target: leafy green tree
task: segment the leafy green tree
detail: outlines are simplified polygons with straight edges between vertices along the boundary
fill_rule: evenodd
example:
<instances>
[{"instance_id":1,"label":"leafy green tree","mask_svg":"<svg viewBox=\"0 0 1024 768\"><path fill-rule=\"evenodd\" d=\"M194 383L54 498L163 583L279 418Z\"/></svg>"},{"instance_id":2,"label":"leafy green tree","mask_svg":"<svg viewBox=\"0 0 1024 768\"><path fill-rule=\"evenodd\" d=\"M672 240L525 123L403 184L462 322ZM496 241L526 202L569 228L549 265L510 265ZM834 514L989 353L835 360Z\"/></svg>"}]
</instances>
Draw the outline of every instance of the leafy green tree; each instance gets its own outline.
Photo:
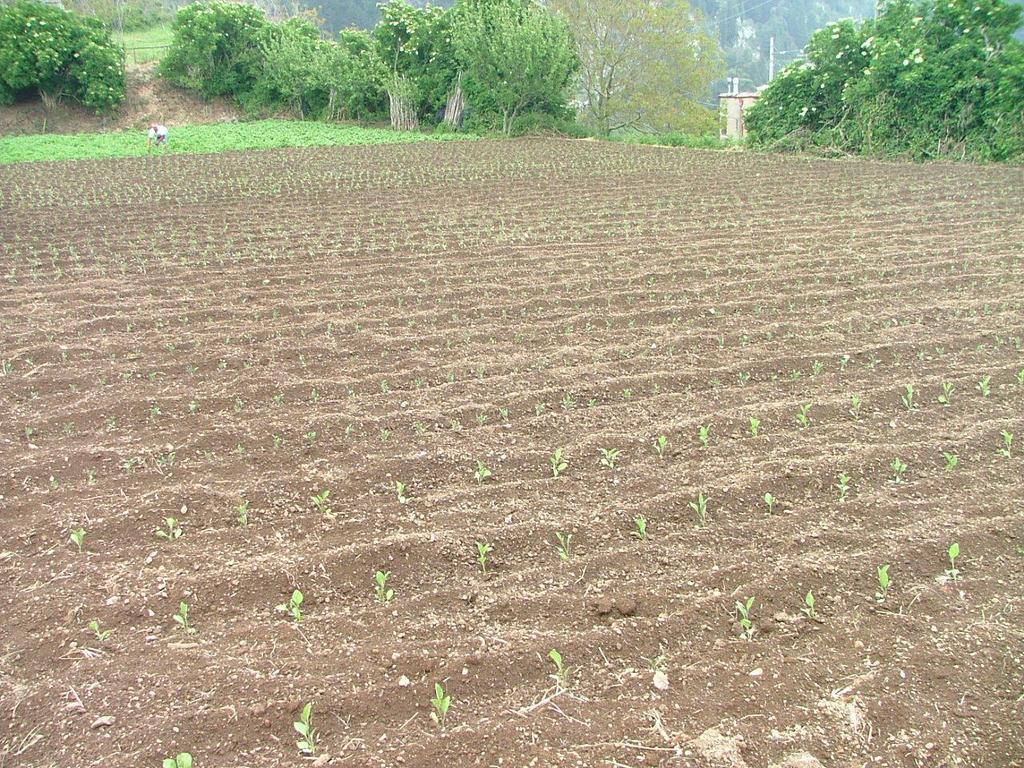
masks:
<instances>
[{"instance_id":1,"label":"leafy green tree","mask_svg":"<svg viewBox=\"0 0 1024 768\"><path fill-rule=\"evenodd\" d=\"M18 93L34 88L45 100L57 101L66 95L99 112L112 110L123 101L125 94L124 49L112 41L108 30L98 20L76 16L54 6L19 0L12 5L0 7L0 103L12 103Z\"/></svg>"},{"instance_id":2,"label":"leafy green tree","mask_svg":"<svg viewBox=\"0 0 1024 768\"><path fill-rule=\"evenodd\" d=\"M373 49L367 46L355 52L345 46L321 39L319 30L307 20L293 19L273 26L262 46L264 64L251 92L242 96L242 100L251 112L274 111L286 106L303 117L334 118L369 118L379 114L385 71Z\"/></svg>"},{"instance_id":3,"label":"leafy green tree","mask_svg":"<svg viewBox=\"0 0 1024 768\"><path fill-rule=\"evenodd\" d=\"M463 0L454 8L453 39L457 56L465 73L468 102L478 108L482 105L490 106L501 116L503 133L510 134L516 117L528 110L554 112L565 109L572 80L579 66L575 45L567 24L547 9L529 0Z\"/></svg>"},{"instance_id":4,"label":"leafy green tree","mask_svg":"<svg viewBox=\"0 0 1024 768\"><path fill-rule=\"evenodd\" d=\"M436 6L414 7L404 0L391 0L380 6L380 21L372 32L379 57L390 73L388 87L393 107L406 108L414 115L422 117L432 114L444 104L457 72L451 33L452 13Z\"/></svg>"},{"instance_id":5,"label":"leafy green tree","mask_svg":"<svg viewBox=\"0 0 1024 768\"><path fill-rule=\"evenodd\" d=\"M788 67L749 112L746 120L751 142L756 145L811 144L870 154L901 154L916 158L947 157L1003 160L1024 156L1024 48L1013 36L1021 23L1021 7L998 0L895 0L886 6L877 21L835 23L815 33L808 47L806 62Z\"/></svg>"},{"instance_id":6,"label":"leafy green tree","mask_svg":"<svg viewBox=\"0 0 1024 768\"><path fill-rule=\"evenodd\" d=\"M237 95L250 92L261 73L264 53L263 48L270 24L261 10L250 5L222 2L192 3L179 10L172 25L174 35L171 47L161 64L161 74L171 82L182 87L198 91L207 98L223 95Z\"/></svg>"},{"instance_id":7,"label":"leafy green tree","mask_svg":"<svg viewBox=\"0 0 1024 768\"><path fill-rule=\"evenodd\" d=\"M263 64L250 92L241 95L250 111L257 112L263 109L287 106L304 118L311 109L311 103L316 87L323 54L319 32L315 26L306 20L292 19L282 24L271 27L260 44Z\"/></svg>"},{"instance_id":8,"label":"leafy green tree","mask_svg":"<svg viewBox=\"0 0 1024 768\"><path fill-rule=\"evenodd\" d=\"M714 123L714 117L697 102L706 97L711 82L725 73L717 41L707 33L700 15L683 0L552 0L549 4L567 20L578 45L581 63L579 81L582 111L587 121L603 136L617 129L638 125L661 130L685 130Z\"/></svg>"}]
</instances>

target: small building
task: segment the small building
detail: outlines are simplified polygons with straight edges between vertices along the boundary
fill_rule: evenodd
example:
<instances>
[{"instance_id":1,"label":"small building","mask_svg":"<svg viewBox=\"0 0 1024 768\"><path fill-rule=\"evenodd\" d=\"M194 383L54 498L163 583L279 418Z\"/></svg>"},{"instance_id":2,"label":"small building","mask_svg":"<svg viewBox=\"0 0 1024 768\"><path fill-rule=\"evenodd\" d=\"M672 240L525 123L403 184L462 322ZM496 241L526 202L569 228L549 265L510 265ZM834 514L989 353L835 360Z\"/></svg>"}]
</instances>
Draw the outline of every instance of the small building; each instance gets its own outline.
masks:
<instances>
[{"instance_id":1,"label":"small building","mask_svg":"<svg viewBox=\"0 0 1024 768\"><path fill-rule=\"evenodd\" d=\"M745 114L747 109L756 102L760 95L760 90L740 92L738 85L738 78L730 78L730 92L719 94L720 137L724 139L743 139L746 135Z\"/></svg>"}]
</instances>

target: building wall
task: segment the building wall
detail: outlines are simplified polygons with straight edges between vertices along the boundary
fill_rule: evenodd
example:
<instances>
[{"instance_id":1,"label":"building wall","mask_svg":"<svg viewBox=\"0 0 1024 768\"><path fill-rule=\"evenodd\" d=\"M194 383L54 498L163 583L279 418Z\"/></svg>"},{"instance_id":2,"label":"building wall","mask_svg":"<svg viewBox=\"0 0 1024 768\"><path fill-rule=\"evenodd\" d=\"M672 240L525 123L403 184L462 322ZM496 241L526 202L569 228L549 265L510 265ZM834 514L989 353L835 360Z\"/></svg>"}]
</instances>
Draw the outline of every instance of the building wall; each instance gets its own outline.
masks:
<instances>
[{"instance_id":1,"label":"building wall","mask_svg":"<svg viewBox=\"0 0 1024 768\"><path fill-rule=\"evenodd\" d=\"M744 116L747 109L758 100L758 95L751 93L741 94L721 94L720 99L720 134L722 138L741 139L745 137L746 131Z\"/></svg>"}]
</instances>

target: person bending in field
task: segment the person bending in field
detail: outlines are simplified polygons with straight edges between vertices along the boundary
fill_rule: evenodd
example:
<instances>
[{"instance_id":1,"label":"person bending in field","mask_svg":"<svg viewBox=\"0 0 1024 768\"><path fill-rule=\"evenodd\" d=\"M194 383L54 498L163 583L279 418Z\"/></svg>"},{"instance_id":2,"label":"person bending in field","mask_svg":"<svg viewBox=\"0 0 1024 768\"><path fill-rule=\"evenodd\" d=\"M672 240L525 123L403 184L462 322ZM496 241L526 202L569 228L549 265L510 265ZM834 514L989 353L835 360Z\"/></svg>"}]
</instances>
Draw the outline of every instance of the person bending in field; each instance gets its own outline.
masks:
<instances>
[{"instance_id":1,"label":"person bending in field","mask_svg":"<svg viewBox=\"0 0 1024 768\"><path fill-rule=\"evenodd\" d=\"M152 123L148 129L147 148L155 144L157 147L162 146L166 146L168 142L168 129L162 124Z\"/></svg>"}]
</instances>

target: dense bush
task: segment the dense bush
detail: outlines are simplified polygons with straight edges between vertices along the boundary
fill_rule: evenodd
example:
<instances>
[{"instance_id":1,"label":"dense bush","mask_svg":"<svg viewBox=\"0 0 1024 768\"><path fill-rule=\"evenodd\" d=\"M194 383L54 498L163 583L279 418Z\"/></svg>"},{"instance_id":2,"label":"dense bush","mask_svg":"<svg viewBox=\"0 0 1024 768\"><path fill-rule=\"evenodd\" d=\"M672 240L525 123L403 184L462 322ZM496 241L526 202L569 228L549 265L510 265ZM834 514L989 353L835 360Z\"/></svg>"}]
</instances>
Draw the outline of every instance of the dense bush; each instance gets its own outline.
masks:
<instances>
[{"instance_id":1,"label":"dense bush","mask_svg":"<svg viewBox=\"0 0 1024 768\"><path fill-rule=\"evenodd\" d=\"M263 67L251 90L241 96L241 100L251 113L270 112L285 106L302 117L333 118L365 118L380 112L382 105L380 84L384 76L383 66L368 48L356 53L344 45L322 40L316 27L308 21L294 19L279 25L275 25L262 45Z\"/></svg>"},{"instance_id":2,"label":"dense bush","mask_svg":"<svg viewBox=\"0 0 1024 768\"><path fill-rule=\"evenodd\" d=\"M0 7L0 103L11 103L19 93L34 89L45 98L57 100L64 96L72 98L99 112L111 110L122 102L125 96L124 50L112 41L108 30L98 20L79 17L53 6L20 0L12 5Z\"/></svg>"},{"instance_id":3,"label":"dense bush","mask_svg":"<svg viewBox=\"0 0 1024 768\"><path fill-rule=\"evenodd\" d=\"M250 92L263 69L263 45L268 38L269 23L263 13L251 5L219 2L189 4L178 12L172 25L173 38L171 47L161 64L161 74L174 84L197 91L208 98L223 95L241 95Z\"/></svg>"},{"instance_id":4,"label":"dense bush","mask_svg":"<svg viewBox=\"0 0 1024 768\"><path fill-rule=\"evenodd\" d=\"M204 97L232 96L252 114L270 114L287 110L303 117L332 118L337 117L366 118L377 115L382 107L383 68L366 33L348 33L340 44L322 39L319 29L307 19L297 17L281 23L271 23L260 10L248 5L215 2L191 4L179 11L172 25L174 36L171 48L161 66L161 73L174 84L200 92Z\"/></svg>"},{"instance_id":5,"label":"dense bush","mask_svg":"<svg viewBox=\"0 0 1024 768\"><path fill-rule=\"evenodd\" d=\"M746 116L750 140L755 146L826 146L844 151L884 155L900 154L922 159L941 156L1001 160L1024 157L1024 47L1012 37L1021 22L1021 8L998 0L892 1L878 19L858 24L844 20L816 32L807 49L807 61L787 68Z\"/></svg>"}]
</instances>

